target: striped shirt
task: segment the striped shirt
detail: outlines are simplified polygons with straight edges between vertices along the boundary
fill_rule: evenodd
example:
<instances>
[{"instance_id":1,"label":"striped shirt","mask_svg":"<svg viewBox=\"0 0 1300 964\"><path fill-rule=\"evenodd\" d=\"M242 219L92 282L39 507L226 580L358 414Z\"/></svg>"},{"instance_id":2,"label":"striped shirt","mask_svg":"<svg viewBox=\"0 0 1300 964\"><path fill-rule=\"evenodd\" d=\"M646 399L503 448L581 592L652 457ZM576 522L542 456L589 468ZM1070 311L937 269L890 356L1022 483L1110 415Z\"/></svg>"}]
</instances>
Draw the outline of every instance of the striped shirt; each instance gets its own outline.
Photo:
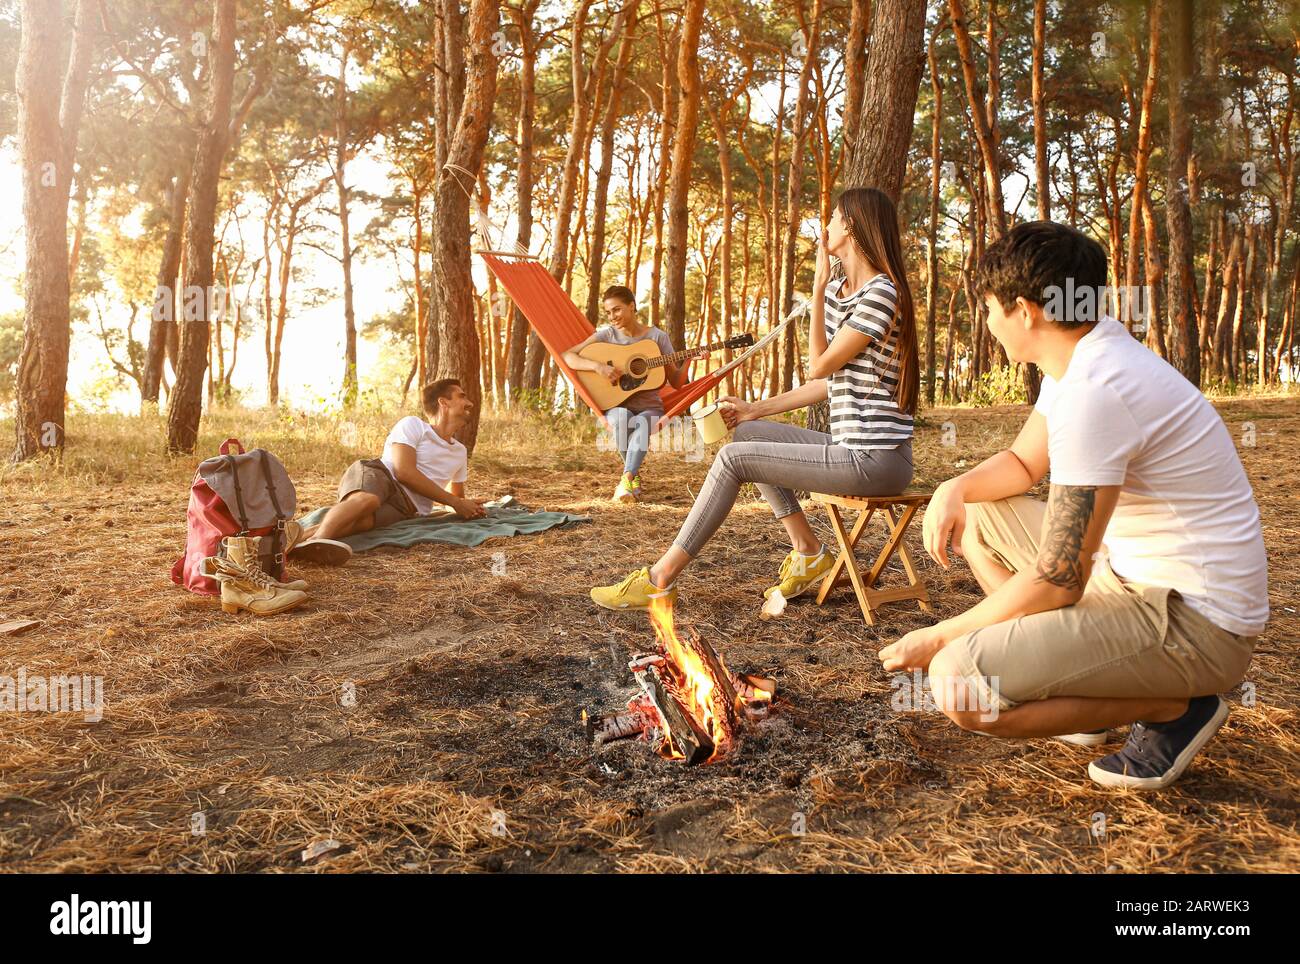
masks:
<instances>
[{"instance_id":1,"label":"striped shirt","mask_svg":"<svg viewBox=\"0 0 1300 964\"><path fill-rule=\"evenodd\" d=\"M865 349L828 378L831 437L835 444L857 449L893 449L913 435L913 417L898 408L895 399L901 372L901 357L892 357L899 339L894 317L897 293L889 277L881 272L859 289L842 300L838 297L847 282L846 278L827 286L824 319L828 344L844 323L873 339Z\"/></svg>"}]
</instances>

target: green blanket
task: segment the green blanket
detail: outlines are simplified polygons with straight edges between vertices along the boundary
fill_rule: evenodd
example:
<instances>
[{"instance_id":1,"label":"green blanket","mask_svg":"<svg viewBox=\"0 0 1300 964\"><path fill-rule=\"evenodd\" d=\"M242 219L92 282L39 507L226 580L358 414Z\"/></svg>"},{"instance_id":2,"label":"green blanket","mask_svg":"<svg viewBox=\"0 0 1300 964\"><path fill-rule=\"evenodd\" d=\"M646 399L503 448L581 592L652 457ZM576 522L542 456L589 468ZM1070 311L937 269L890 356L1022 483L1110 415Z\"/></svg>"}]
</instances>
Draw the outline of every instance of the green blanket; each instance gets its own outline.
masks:
<instances>
[{"instance_id":1,"label":"green blanket","mask_svg":"<svg viewBox=\"0 0 1300 964\"><path fill-rule=\"evenodd\" d=\"M357 553L383 546L410 547L418 544L434 542L474 547L489 539L537 533L559 526L590 521L590 517L559 512L531 511L522 506L510 495L486 504L487 517L474 520L463 520L446 511L404 520L386 527L378 528L342 539ZM320 508L300 520L303 525L313 525L322 519L328 508Z\"/></svg>"}]
</instances>

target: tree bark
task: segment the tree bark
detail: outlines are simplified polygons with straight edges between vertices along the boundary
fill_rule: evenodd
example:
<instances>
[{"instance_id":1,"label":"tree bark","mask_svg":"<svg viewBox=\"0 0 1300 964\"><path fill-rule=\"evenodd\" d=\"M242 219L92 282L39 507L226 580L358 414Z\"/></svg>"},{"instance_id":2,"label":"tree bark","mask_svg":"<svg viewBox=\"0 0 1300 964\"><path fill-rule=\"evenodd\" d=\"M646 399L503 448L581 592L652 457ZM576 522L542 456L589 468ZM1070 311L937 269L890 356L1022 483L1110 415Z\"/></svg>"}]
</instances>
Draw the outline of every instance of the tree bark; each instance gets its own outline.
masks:
<instances>
[{"instance_id":1,"label":"tree bark","mask_svg":"<svg viewBox=\"0 0 1300 964\"><path fill-rule=\"evenodd\" d=\"M1149 160L1151 148L1151 114L1158 74L1162 11L1162 0L1154 0L1148 9L1149 29L1147 48L1147 70L1141 100L1134 160L1134 184L1131 196L1125 280L1128 295L1124 300L1125 316L1121 319L1131 331L1134 325L1133 306L1137 303L1134 296L1138 283L1139 261L1139 234L1142 223L1142 206L1147 187Z\"/></svg>"},{"instance_id":2,"label":"tree bark","mask_svg":"<svg viewBox=\"0 0 1300 964\"><path fill-rule=\"evenodd\" d=\"M78 132L94 49L89 22L90 0L79 0L75 9L72 47L63 79L60 85L61 46L65 31L62 0L24 0L21 9L21 32L16 80L19 101L18 124L21 157L25 246L23 286L24 304L24 334L16 381L16 444L13 461L23 461L50 449L60 454L64 443L66 388L70 334L70 292L67 216Z\"/></svg>"},{"instance_id":3,"label":"tree bark","mask_svg":"<svg viewBox=\"0 0 1300 964\"><path fill-rule=\"evenodd\" d=\"M349 190L346 184L346 167L348 156L348 140L346 71L350 55L350 46L344 42L340 56L339 74L336 80L335 105L336 142L335 146L334 177L337 195L340 227L345 333L345 368L342 381L342 400L344 408L351 409L355 406L358 392L357 355L357 334L353 294L352 271L352 249L349 220Z\"/></svg>"},{"instance_id":4,"label":"tree bark","mask_svg":"<svg viewBox=\"0 0 1300 964\"><path fill-rule=\"evenodd\" d=\"M804 145L807 133L812 68L817 56L822 0L814 0L811 24L803 25L802 6L797 12L801 25L805 26L806 48L797 83L796 105L788 170L785 220L786 230L782 268L782 284L781 317L786 317L793 308L795 266L799 223L801 218L799 201L802 193ZM784 331L781 391L789 391L793 388L795 361L796 325L790 324Z\"/></svg>"},{"instance_id":5,"label":"tree bark","mask_svg":"<svg viewBox=\"0 0 1300 964\"><path fill-rule=\"evenodd\" d=\"M253 101L265 90L267 76L262 72L255 76L237 110L231 113L235 62L236 0L214 0L206 113L198 134L191 176L191 196L185 225L182 313L176 383L169 397L167 451L173 454L192 453L196 445L202 410L203 378L207 363L210 334L210 319L214 306L212 297L214 232L221 170L227 150Z\"/></svg>"},{"instance_id":6,"label":"tree bark","mask_svg":"<svg viewBox=\"0 0 1300 964\"><path fill-rule=\"evenodd\" d=\"M941 137L943 86L939 75L934 46L938 30L930 34L927 52L932 91L931 160L928 228L927 233L927 318L925 367L926 371L926 402L933 407L936 400L936 337L938 282L938 231L941 153Z\"/></svg>"},{"instance_id":7,"label":"tree bark","mask_svg":"<svg viewBox=\"0 0 1300 964\"><path fill-rule=\"evenodd\" d=\"M170 332L177 323L177 290L185 216L189 191L189 163L187 158L171 181L168 203L169 218L158 273L143 376L142 401L156 405L159 401L160 387Z\"/></svg>"},{"instance_id":8,"label":"tree bark","mask_svg":"<svg viewBox=\"0 0 1300 964\"><path fill-rule=\"evenodd\" d=\"M433 282L439 293L437 323L440 339L436 377L457 377L475 407L459 439L472 451L476 441L481 410L480 353L470 261L469 198L450 172L440 172L437 183L433 233ZM496 89L497 62L492 39L499 26L498 0L471 0L464 46L467 72L459 117L448 147L448 162L478 175L487 141Z\"/></svg>"},{"instance_id":9,"label":"tree bark","mask_svg":"<svg viewBox=\"0 0 1300 964\"><path fill-rule=\"evenodd\" d=\"M627 3L616 19L612 31L613 37L622 36L619 53L611 76L609 94L601 126L600 145L601 158L595 185L595 206L592 227L586 316L593 326L598 325L600 318L602 279L605 255L606 215L614 152L614 138L620 111L625 73L631 58L636 24L636 3Z\"/></svg>"},{"instance_id":10,"label":"tree bark","mask_svg":"<svg viewBox=\"0 0 1300 964\"><path fill-rule=\"evenodd\" d=\"M991 224L996 239L1007 231L1007 223L1001 181L1001 165L988 119L988 109L976 74L965 10L962 0L947 0L967 94L972 122L983 161L988 207L993 216Z\"/></svg>"},{"instance_id":11,"label":"tree bark","mask_svg":"<svg viewBox=\"0 0 1300 964\"><path fill-rule=\"evenodd\" d=\"M700 91L698 47L706 0L685 0L676 69L680 89L668 192L668 212L664 304L665 328L675 346L685 345L686 292L685 287L688 234L688 200L697 131Z\"/></svg>"},{"instance_id":12,"label":"tree bark","mask_svg":"<svg viewBox=\"0 0 1300 964\"><path fill-rule=\"evenodd\" d=\"M843 154L841 163L846 168L852 164L853 153L859 134L861 119L864 112L863 97L867 59L867 38L872 15L872 0L850 0L850 21L845 52L844 76L845 90L842 123Z\"/></svg>"},{"instance_id":13,"label":"tree bark","mask_svg":"<svg viewBox=\"0 0 1300 964\"><path fill-rule=\"evenodd\" d=\"M863 94L859 137L844 179L846 186L874 186L882 190L897 204L901 194L911 140L916 99L925 64L924 30L926 7L925 0L877 0L873 9L870 54Z\"/></svg>"},{"instance_id":14,"label":"tree bark","mask_svg":"<svg viewBox=\"0 0 1300 964\"><path fill-rule=\"evenodd\" d=\"M1037 205L1037 215L1040 220L1051 220L1049 162L1046 130L1046 112L1043 85L1043 66L1045 47L1046 0L1034 0L1034 12L1032 41L1031 96L1033 111Z\"/></svg>"},{"instance_id":15,"label":"tree bark","mask_svg":"<svg viewBox=\"0 0 1300 964\"><path fill-rule=\"evenodd\" d=\"M520 43L520 101L516 135L518 150L516 182L516 214L517 222L516 247L524 252L530 250L533 219L533 171L534 161L533 132L536 110L536 42L531 23L542 0L527 0L522 9L506 6L519 31ZM511 397L517 395L525 386L525 363L530 352L535 358L543 349L539 338L532 331L522 311L515 307L512 317L507 375Z\"/></svg>"},{"instance_id":16,"label":"tree bark","mask_svg":"<svg viewBox=\"0 0 1300 964\"><path fill-rule=\"evenodd\" d=\"M1165 212L1168 241L1167 291L1166 298L1170 362L1191 382L1199 387L1201 383L1201 360L1195 308L1194 240L1186 177L1191 143L1188 107L1193 56L1193 0L1170 0L1169 33L1170 51L1167 84L1169 140L1165 173Z\"/></svg>"}]
</instances>

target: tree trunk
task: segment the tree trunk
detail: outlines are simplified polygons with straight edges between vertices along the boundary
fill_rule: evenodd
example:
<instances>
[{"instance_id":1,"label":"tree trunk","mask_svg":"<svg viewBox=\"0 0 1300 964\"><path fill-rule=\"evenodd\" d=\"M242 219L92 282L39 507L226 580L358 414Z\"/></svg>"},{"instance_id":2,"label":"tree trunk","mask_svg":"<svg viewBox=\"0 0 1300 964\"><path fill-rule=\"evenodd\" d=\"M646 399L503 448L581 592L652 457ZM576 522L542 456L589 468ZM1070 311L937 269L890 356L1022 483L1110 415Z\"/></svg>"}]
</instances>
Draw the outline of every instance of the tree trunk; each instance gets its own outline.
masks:
<instances>
[{"instance_id":1,"label":"tree trunk","mask_svg":"<svg viewBox=\"0 0 1300 964\"><path fill-rule=\"evenodd\" d=\"M349 220L349 190L346 184L346 166L348 155L347 94L346 72L350 54L350 46L345 42L342 48L335 93L335 113L336 135L334 177L337 195L340 226L345 332L345 368L342 381L342 400L344 408L349 410L355 407L358 391L357 358L357 334L353 295L352 272L352 251Z\"/></svg>"},{"instance_id":2,"label":"tree trunk","mask_svg":"<svg viewBox=\"0 0 1300 964\"><path fill-rule=\"evenodd\" d=\"M75 12L75 30L66 72L60 85L61 44L65 33L61 0L24 0L21 9L21 33L16 80L19 103L18 126L21 155L25 246L23 286L24 304L24 337L17 370L14 461L23 461L50 449L61 453L64 441L67 368L70 339L70 295L67 216L77 137L93 53L89 0L79 0Z\"/></svg>"},{"instance_id":3,"label":"tree trunk","mask_svg":"<svg viewBox=\"0 0 1300 964\"><path fill-rule=\"evenodd\" d=\"M811 24L805 26L806 48L797 84L796 106L788 171L785 220L786 230L784 249L782 282L781 317L787 317L793 307L795 266L799 223L801 218L799 201L802 193L804 145L807 133L812 67L817 57L822 1L814 0ZM781 387L783 392L793 389L797 327L792 323L785 329ZM804 19L801 6L796 12L802 25Z\"/></svg>"},{"instance_id":4,"label":"tree trunk","mask_svg":"<svg viewBox=\"0 0 1300 964\"><path fill-rule=\"evenodd\" d=\"M235 0L214 0L210 48L211 60L206 118L199 133L192 170L192 198L188 209L185 233L185 276L183 288L179 363L168 411L168 451L174 454L191 453L195 448L202 408L203 380L208 361L212 304L214 230L220 171L228 144L235 59Z\"/></svg>"},{"instance_id":5,"label":"tree trunk","mask_svg":"<svg viewBox=\"0 0 1300 964\"><path fill-rule=\"evenodd\" d=\"M533 137L536 109L536 44L532 23L541 0L528 0L521 10L507 4L507 8L519 31L520 43L520 101L516 135L518 146L516 191L516 214L517 222L516 247L525 252L530 249L533 218L533 168L534 160ZM517 395L525 386L525 363L530 352L535 358L543 349L540 340L532 331L522 311L515 307L512 316L507 376L511 397Z\"/></svg>"},{"instance_id":6,"label":"tree trunk","mask_svg":"<svg viewBox=\"0 0 1300 964\"><path fill-rule=\"evenodd\" d=\"M668 211L664 305L666 330L675 346L683 346L685 341L686 292L685 287L688 234L688 200L697 132L700 92L698 47L706 0L685 0L677 61L677 77L681 92L676 119L667 202Z\"/></svg>"},{"instance_id":7,"label":"tree trunk","mask_svg":"<svg viewBox=\"0 0 1300 964\"><path fill-rule=\"evenodd\" d=\"M926 51L932 88L931 160L928 231L927 229L927 260L926 355L925 359L926 381L925 391L927 404L933 408L936 400L936 335L939 261L937 242L939 210L943 89L934 49L938 31L931 33Z\"/></svg>"},{"instance_id":8,"label":"tree trunk","mask_svg":"<svg viewBox=\"0 0 1300 964\"><path fill-rule=\"evenodd\" d=\"M169 397L167 451L173 454L192 453L196 445L202 409L203 378L208 356L212 299L214 233L220 174L227 149L254 99L265 89L266 75L258 73L232 119L232 101L235 60L236 0L214 0L206 115L198 135L191 175L191 195L185 226L181 333L175 385Z\"/></svg>"},{"instance_id":9,"label":"tree trunk","mask_svg":"<svg viewBox=\"0 0 1300 964\"><path fill-rule=\"evenodd\" d=\"M160 389L169 332L177 323L177 287L180 264L184 222L189 190L189 165L187 157L171 182L168 201L169 219L158 273L143 376L142 401L156 405L159 401Z\"/></svg>"},{"instance_id":10,"label":"tree trunk","mask_svg":"<svg viewBox=\"0 0 1300 964\"><path fill-rule=\"evenodd\" d=\"M874 186L883 191L897 204L901 194L912 133L916 100L925 65L925 0L876 0L872 14L870 59L864 85L858 138L845 172L844 182L848 187ZM825 401L807 408L807 425L815 431L829 432L829 409Z\"/></svg>"},{"instance_id":11,"label":"tree trunk","mask_svg":"<svg viewBox=\"0 0 1300 964\"><path fill-rule=\"evenodd\" d=\"M1195 281L1193 261L1194 240L1186 177L1191 142L1188 109L1189 88L1193 55L1193 0L1170 0L1169 36L1170 50L1167 84L1169 139L1165 173L1165 211L1168 240L1167 293L1167 332L1170 345L1170 361L1191 383L1199 387L1201 383L1201 361L1195 309Z\"/></svg>"},{"instance_id":12,"label":"tree trunk","mask_svg":"<svg viewBox=\"0 0 1300 964\"><path fill-rule=\"evenodd\" d=\"M1007 231L1007 223L1001 181L1001 166L992 131L988 121L988 106L985 102L975 70L970 37L962 0L947 0L955 37L977 142L983 161L988 207L993 216L991 224L996 239Z\"/></svg>"},{"instance_id":13,"label":"tree trunk","mask_svg":"<svg viewBox=\"0 0 1300 964\"><path fill-rule=\"evenodd\" d=\"M480 377L480 348L475 314L470 255L469 198L450 172L440 172L437 184L433 233L433 281L440 294L436 321L440 339L436 377L457 377L474 406L469 422L462 431L459 439L472 451L476 441L482 400ZM468 70L459 115L448 149L448 162L478 175L487 141L496 87L497 60L491 40L499 25L498 0L472 0L464 43Z\"/></svg>"},{"instance_id":14,"label":"tree trunk","mask_svg":"<svg viewBox=\"0 0 1300 964\"><path fill-rule=\"evenodd\" d=\"M622 35L622 41L610 81L610 90L601 128L600 145L601 158L595 185L595 205L589 261L589 277L586 314L593 327L600 322L602 279L605 255L606 215L614 152L614 137L619 116L626 69L630 61L635 35L636 3L628 3L616 18L612 31L613 36Z\"/></svg>"},{"instance_id":15,"label":"tree trunk","mask_svg":"<svg viewBox=\"0 0 1300 964\"><path fill-rule=\"evenodd\" d=\"M900 198L911 140L916 99L925 64L924 32L926 0L877 0L873 10L870 55L864 87L859 137L844 179L846 186L874 186L886 192L897 205Z\"/></svg>"},{"instance_id":16,"label":"tree trunk","mask_svg":"<svg viewBox=\"0 0 1300 964\"><path fill-rule=\"evenodd\" d=\"M1040 220L1051 220L1049 158L1046 131L1046 114L1043 85L1043 64L1045 49L1046 0L1034 0L1032 47L1032 59L1031 96L1033 111L1037 205L1037 215Z\"/></svg>"},{"instance_id":17,"label":"tree trunk","mask_svg":"<svg viewBox=\"0 0 1300 964\"><path fill-rule=\"evenodd\" d=\"M861 119L864 113L863 96L867 58L867 37L872 14L872 0L850 0L850 21L844 58L845 90L842 123L842 165L846 168L852 164L853 153L859 134Z\"/></svg>"},{"instance_id":18,"label":"tree trunk","mask_svg":"<svg viewBox=\"0 0 1300 964\"><path fill-rule=\"evenodd\" d=\"M1139 234L1142 222L1142 202L1147 189L1148 167L1151 148L1151 115L1159 65L1159 49L1163 0L1154 0L1148 11L1149 33L1147 45L1147 69L1141 100L1134 160L1134 185L1131 193L1125 276L1127 295L1122 302L1125 306L1125 316L1121 319L1131 331L1134 325L1133 306L1136 302L1134 293L1138 285L1139 259Z\"/></svg>"}]
</instances>

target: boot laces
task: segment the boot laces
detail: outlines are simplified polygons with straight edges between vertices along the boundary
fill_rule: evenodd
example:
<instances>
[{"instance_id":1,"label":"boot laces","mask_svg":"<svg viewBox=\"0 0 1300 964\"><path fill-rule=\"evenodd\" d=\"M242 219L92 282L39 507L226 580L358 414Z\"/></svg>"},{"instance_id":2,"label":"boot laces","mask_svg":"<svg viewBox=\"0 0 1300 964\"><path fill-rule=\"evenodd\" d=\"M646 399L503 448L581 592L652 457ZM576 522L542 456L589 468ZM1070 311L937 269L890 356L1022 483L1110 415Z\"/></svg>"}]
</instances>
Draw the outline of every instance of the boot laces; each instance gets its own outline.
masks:
<instances>
[{"instance_id":1,"label":"boot laces","mask_svg":"<svg viewBox=\"0 0 1300 964\"><path fill-rule=\"evenodd\" d=\"M230 574L246 580L261 589L269 590L275 587L274 580L263 570L255 559L242 565L237 564L231 559L222 560L225 567L230 570Z\"/></svg>"}]
</instances>

